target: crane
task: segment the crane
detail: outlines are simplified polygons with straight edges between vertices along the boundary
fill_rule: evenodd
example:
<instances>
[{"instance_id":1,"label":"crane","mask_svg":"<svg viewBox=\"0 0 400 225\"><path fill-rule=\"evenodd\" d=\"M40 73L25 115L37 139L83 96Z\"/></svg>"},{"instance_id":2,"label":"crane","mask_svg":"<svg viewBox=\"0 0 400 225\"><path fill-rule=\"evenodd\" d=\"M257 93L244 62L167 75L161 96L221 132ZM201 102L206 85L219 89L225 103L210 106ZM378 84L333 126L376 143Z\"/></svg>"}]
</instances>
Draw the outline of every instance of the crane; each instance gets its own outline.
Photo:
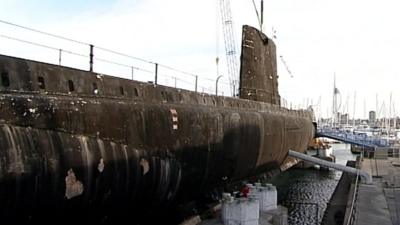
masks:
<instances>
[{"instance_id":1,"label":"crane","mask_svg":"<svg viewBox=\"0 0 400 225\"><path fill-rule=\"evenodd\" d=\"M222 22L222 28L224 39L228 74L230 85L231 92L233 96L236 96L236 89L238 88L239 70L239 66L237 52L236 48L237 44L235 36L231 12L230 0L218 0L219 4L220 14ZM218 57L217 59L217 65L218 63Z\"/></svg>"}]
</instances>

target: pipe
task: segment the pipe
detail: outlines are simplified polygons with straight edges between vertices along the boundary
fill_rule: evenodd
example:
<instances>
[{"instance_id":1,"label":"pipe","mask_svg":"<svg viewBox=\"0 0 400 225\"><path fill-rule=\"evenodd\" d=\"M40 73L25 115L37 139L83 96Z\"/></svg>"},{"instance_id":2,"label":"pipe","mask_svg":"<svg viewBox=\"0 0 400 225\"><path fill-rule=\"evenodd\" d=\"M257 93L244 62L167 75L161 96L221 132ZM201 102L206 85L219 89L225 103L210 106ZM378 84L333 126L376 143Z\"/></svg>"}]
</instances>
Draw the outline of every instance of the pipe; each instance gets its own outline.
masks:
<instances>
[{"instance_id":1,"label":"pipe","mask_svg":"<svg viewBox=\"0 0 400 225\"><path fill-rule=\"evenodd\" d=\"M361 177L363 182L367 184L372 184L372 178L370 174L366 172L359 169L355 169L355 168L342 165L330 162L301 153L291 150L289 150L289 156L307 161L312 163L331 168L345 172L357 175L358 173Z\"/></svg>"}]
</instances>

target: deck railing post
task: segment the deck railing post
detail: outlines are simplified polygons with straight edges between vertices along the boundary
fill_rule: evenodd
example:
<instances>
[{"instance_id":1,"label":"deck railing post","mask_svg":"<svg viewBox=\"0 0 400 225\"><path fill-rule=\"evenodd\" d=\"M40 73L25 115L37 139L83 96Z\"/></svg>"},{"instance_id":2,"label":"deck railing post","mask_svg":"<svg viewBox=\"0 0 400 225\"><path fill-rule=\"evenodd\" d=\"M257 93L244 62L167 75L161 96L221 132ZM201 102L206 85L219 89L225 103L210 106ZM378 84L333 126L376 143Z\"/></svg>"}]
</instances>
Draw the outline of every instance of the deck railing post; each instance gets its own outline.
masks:
<instances>
[{"instance_id":1,"label":"deck railing post","mask_svg":"<svg viewBox=\"0 0 400 225\"><path fill-rule=\"evenodd\" d=\"M62 56L62 49L59 49L59 66L61 66Z\"/></svg>"},{"instance_id":2,"label":"deck railing post","mask_svg":"<svg viewBox=\"0 0 400 225\"><path fill-rule=\"evenodd\" d=\"M89 61L90 65L90 72L93 72L93 55L94 57L93 50L94 47L91 43L90 45L90 56L89 54L90 58L90 63Z\"/></svg>"},{"instance_id":3,"label":"deck railing post","mask_svg":"<svg viewBox=\"0 0 400 225\"><path fill-rule=\"evenodd\" d=\"M198 77L196 74L195 79L195 91L197 94L198 82Z\"/></svg>"},{"instance_id":4,"label":"deck railing post","mask_svg":"<svg viewBox=\"0 0 400 225\"><path fill-rule=\"evenodd\" d=\"M157 86L158 72L158 63L155 63L155 80L154 82Z\"/></svg>"}]
</instances>

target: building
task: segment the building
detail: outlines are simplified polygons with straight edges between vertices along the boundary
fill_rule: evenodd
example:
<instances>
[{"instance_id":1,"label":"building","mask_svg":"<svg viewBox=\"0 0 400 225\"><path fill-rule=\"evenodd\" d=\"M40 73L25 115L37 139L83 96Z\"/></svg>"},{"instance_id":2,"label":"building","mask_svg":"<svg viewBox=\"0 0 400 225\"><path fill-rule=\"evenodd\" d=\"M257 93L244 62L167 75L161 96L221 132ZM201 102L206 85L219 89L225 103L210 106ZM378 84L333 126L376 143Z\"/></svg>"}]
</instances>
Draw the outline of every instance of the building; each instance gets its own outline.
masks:
<instances>
[{"instance_id":1,"label":"building","mask_svg":"<svg viewBox=\"0 0 400 225\"><path fill-rule=\"evenodd\" d=\"M340 120L340 124L347 124L349 120L349 116L346 112L346 114L340 114L340 118L339 116Z\"/></svg>"},{"instance_id":2,"label":"building","mask_svg":"<svg viewBox=\"0 0 400 225\"><path fill-rule=\"evenodd\" d=\"M374 111L369 111L369 123L372 124L376 122L376 112Z\"/></svg>"}]
</instances>

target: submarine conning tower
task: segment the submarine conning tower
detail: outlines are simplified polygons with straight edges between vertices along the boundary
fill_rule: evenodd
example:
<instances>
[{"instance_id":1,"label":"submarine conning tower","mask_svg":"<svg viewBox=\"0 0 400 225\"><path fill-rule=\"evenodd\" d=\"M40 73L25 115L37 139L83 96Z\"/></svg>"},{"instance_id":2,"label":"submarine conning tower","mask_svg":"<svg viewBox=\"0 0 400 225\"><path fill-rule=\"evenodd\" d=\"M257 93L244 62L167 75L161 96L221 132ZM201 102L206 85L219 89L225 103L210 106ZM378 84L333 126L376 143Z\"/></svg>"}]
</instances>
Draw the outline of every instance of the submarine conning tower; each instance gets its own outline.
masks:
<instances>
[{"instance_id":1,"label":"submarine conning tower","mask_svg":"<svg viewBox=\"0 0 400 225\"><path fill-rule=\"evenodd\" d=\"M242 39L242 47L240 77L239 97L245 99L280 105L280 96L278 91L276 51L276 47L273 41L264 34L255 28L247 25L243 26Z\"/></svg>"}]
</instances>

